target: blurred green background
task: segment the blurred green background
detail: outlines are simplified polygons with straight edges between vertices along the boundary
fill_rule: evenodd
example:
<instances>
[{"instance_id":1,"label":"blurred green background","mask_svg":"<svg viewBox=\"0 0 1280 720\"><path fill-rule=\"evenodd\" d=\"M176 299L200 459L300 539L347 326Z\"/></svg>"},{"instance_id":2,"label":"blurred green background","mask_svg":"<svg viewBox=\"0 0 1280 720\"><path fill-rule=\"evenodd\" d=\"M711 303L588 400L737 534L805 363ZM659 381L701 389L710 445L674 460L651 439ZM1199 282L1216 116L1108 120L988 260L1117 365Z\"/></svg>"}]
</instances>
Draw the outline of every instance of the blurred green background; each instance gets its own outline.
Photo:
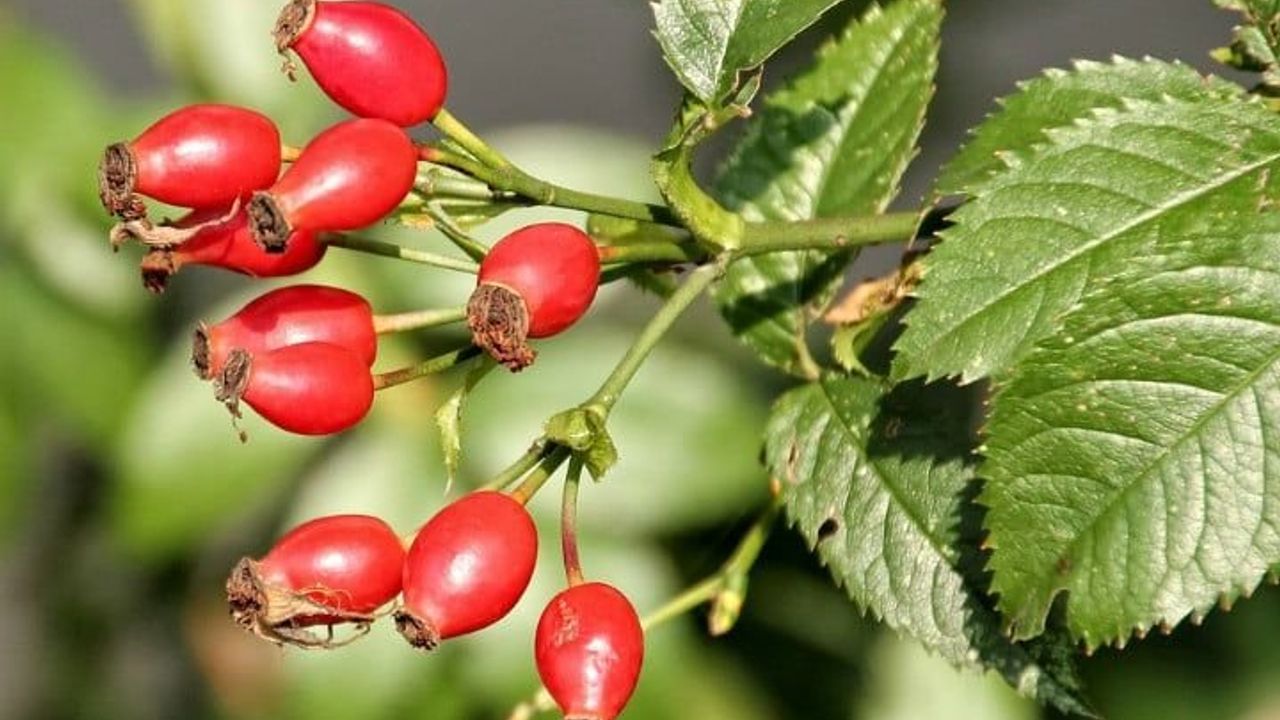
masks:
<instances>
[{"instance_id":1,"label":"blurred green background","mask_svg":"<svg viewBox=\"0 0 1280 720\"><path fill-rule=\"evenodd\" d=\"M0 718L433 718L501 718L536 687L530 637L536 615L559 581L556 542L547 542L539 576L515 614L488 633L451 643L431 657L414 654L385 625L357 645L334 653L279 651L234 628L221 601L224 575L239 556L262 552L283 528L332 511L376 513L407 532L445 502L445 482L431 414L460 380L453 376L387 392L361 428L331 442L287 437L249 418L250 443L240 445L222 409L187 368L188 332L199 319L220 319L270 285L199 269L184 271L161 300L140 289L134 249L111 255L94 190L94 166L104 144L131 136L164 111L202 98L247 104L270 112L295 144L339 117L308 81L289 85L266 36L279 4L263 0L0 0L0 449ZM757 569L743 622L728 639L708 641L698 613L656 631L630 719L1031 719L1044 715L993 679L960 674L859 616L791 533L778 529ZM703 307L662 346L619 407L615 428L623 462L606 484L584 489L584 550L588 571L624 588L644 611L717 567L767 491L756 461L763 419L783 381L758 370ZM400 3L425 21L452 61L452 107L523 165L565 183L638 198L652 197L645 161L676 97L647 32L647 7L637 0L420 1ZM1151 52L1197 63L1232 24L1205 0L1023 3L968 0L953 7L936 116L905 198L919 198L932 171L1013 80L1072 57ZM1280 719L1280 591L1268 588L1227 614L1083 662L1097 705L1111 719ZM467 415L462 484L478 482L516 456L537 432L542 418L589 395L656 303L634 291L614 286L580 327L544 347L537 367L515 378L496 373L474 396ZM343 285L363 293L384 312L461 304L469 288L464 277L336 251L304 281ZM457 334L434 332L384 343L380 367L393 367L460 342ZM848 7L779 61L793 68L853 10ZM402 243L444 249L436 235L385 231ZM553 497L536 505L546 538L555 537ZM482 235L491 239L532 215L494 222Z\"/></svg>"}]
</instances>

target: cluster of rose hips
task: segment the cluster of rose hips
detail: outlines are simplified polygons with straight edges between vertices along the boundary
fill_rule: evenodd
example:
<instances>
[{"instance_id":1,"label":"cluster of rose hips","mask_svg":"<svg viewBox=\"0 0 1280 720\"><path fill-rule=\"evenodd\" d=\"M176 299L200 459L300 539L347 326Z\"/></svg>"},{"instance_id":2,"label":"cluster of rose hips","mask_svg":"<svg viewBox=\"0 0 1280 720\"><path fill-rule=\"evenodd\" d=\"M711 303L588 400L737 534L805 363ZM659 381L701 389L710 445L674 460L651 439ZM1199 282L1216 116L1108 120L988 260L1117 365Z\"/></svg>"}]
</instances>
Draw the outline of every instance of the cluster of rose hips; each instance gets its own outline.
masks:
<instances>
[{"instance_id":1,"label":"cluster of rose hips","mask_svg":"<svg viewBox=\"0 0 1280 720\"><path fill-rule=\"evenodd\" d=\"M291 0L283 10L274 32L279 52L296 54L328 97L356 116L319 134L298 154L287 149L273 121L250 109L220 105L192 105L162 118L132 141L108 146L99 171L101 201L119 221L111 235L114 245L136 240L147 249L141 266L145 286L159 293L184 265L210 265L257 277L286 277L314 267L338 234L368 227L393 214L414 188L420 162L429 156L404 130L437 117L443 106L447 84L445 64L436 46L413 20L388 4L359 1ZM419 529L407 552L397 534L377 518L349 515L316 519L290 531L260 560L243 559L232 572L226 590L236 621L271 641L309 647L332 645L332 626L350 624L363 631L399 596L394 623L413 646L430 650L440 641L484 628L505 617L526 590L534 568L538 536L521 497L488 490L470 494L446 507ZM393 316L377 316L363 297L339 288L299 285L268 292L225 321L196 330L192 357L198 373L235 414L242 402L285 431L321 436L350 429L367 415L377 390L395 383L373 373L379 333L402 328ZM486 251L465 313L475 347L514 372L535 359L527 340L555 336L576 322L591 305L600 281L600 254L591 237L569 224L545 223L522 228ZM604 720L618 716L636 685L643 655L643 629L628 599L608 585L583 582L571 571L571 587L550 601L536 630L535 655L541 678L568 718ZM189 209L179 220L152 222L145 199ZM313 634L314 627L330 628L328 640Z\"/></svg>"}]
</instances>

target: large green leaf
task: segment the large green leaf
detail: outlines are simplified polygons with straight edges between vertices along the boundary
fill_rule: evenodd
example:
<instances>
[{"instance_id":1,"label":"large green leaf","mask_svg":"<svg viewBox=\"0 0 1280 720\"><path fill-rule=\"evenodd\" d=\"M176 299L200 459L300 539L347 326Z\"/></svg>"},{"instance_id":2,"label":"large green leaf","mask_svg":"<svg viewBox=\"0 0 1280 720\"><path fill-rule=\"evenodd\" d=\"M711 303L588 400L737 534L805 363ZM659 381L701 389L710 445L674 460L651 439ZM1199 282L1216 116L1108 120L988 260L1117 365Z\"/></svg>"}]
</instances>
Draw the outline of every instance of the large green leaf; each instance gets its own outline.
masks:
<instances>
[{"instance_id":1,"label":"large green leaf","mask_svg":"<svg viewBox=\"0 0 1280 720\"><path fill-rule=\"evenodd\" d=\"M919 303L908 317L908 328L898 342L893 375L898 378L960 376L965 382L1004 371L1054 330L1058 321L1084 294L1150 251L1155 240L1189 234L1216 215L1253 211L1268 204L1275 191L1280 154L1280 120L1259 103L1233 98L1209 98L1194 103L1126 101L1125 110L1101 110L1093 120L1047 133L1051 143L982 186L979 196L956 212L944 242L926 259Z\"/></svg>"},{"instance_id":2,"label":"large green leaf","mask_svg":"<svg viewBox=\"0 0 1280 720\"><path fill-rule=\"evenodd\" d=\"M669 65L685 87L710 107L715 107L737 87L739 73L757 67L800 32L818 20L822 14L840 0L661 0L652 4L656 22L655 33Z\"/></svg>"},{"instance_id":3,"label":"large green leaf","mask_svg":"<svg viewBox=\"0 0 1280 720\"><path fill-rule=\"evenodd\" d=\"M975 130L970 140L943 170L936 184L938 194L955 194L971 192L985 180L1028 155L1036 145L1047 142L1044 131L1068 125L1098 108L1120 108L1126 99L1158 101L1165 97L1187 100L1237 95L1242 92L1239 86L1216 78L1203 76L1186 65L1149 59L1139 61L1116 57L1110 64L1078 60L1070 71L1050 69L1041 77L1020 84L1017 94L998 100L999 110Z\"/></svg>"},{"instance_id":4,"label":"large green leaf","mask_svg":"<svg viewBox=\"0 0 1280 720\"><path fill-rule=\"evenodd\" d=\"M716 191L726 206L752 220L800 220L823 216L868 214L882 211L897 193L898 183L914 152L933 87L942 10L937 0L901 0L883 11L876 7L821 52L815 66L768 100L716 181ZM715 292L716 301L735 333L766 362L793 374L811 375L815 372L804 337L816 307L828 302L844 271L848 256L808 252L788 252L748 258L733 264Z\"/></svg>"},{"instance_id":5,"label":"large green leaf","mask_svg":"<svg viewBox=\"0 0 1280 720\"><path fill-rule=\"evenodd\" d=\"M1217 602L1228 604L1253 590L1268 571L1280 567L1280 267L1280 216L1270 212L1206 219L1206 229L1161 241L1149 257L1133 261L1129 273L1089 297L1065 320L1064 331L1043 343L1019 368L995 401L983 473L991 479L982 500L988 506L994 590L1015 634L1025 637L1038 633L1057 594L1065 591L1068 628L1089 645L1126 641L1130 633L1171 627L1188 615L1202 616Z\"/></svg>"},{"instance_id":6,"label":"large green leaf","mask_svg":"<svg viewBox=\"0 0 1280 720\"><path fill-rule=\"evenodd\" d=\"M1052 654L1050 644L1017 645L1002 636L999 617L986 603L981 581L981 558L977 549L978 508L971 502L976 482L970 463L969 411L972 393L954 387L909 385L890 393L880 382L861 378L832 378L796 389L779 400L768 427L766 445L767 463L783 487L787 514L850 595L861 606L956 665L996 670L1019 691L1070 712L1085 712L1066 654Z\"/></svg>"}]
</instances>

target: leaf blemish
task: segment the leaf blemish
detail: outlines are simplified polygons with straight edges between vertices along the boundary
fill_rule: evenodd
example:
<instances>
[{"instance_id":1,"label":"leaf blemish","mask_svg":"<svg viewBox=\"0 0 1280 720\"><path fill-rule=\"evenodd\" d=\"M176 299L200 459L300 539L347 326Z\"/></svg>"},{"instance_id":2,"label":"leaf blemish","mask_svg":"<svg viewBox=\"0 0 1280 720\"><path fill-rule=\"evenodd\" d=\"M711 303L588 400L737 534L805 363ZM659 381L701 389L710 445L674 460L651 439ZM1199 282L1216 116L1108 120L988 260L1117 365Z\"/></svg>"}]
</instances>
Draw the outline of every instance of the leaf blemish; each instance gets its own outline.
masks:
<instances>
[{"instance_id":1,"label":"leaf blemish","mask_svg":"<svg viewBox=\"0 0 1280 720\"><path fill-rule=\"evenodd\" d=\"M840 531L840 525L838 520L834 518L827 518L820 526L817 533L817 542L821 543L829 539Z\"/></svg>"}]
</instances>

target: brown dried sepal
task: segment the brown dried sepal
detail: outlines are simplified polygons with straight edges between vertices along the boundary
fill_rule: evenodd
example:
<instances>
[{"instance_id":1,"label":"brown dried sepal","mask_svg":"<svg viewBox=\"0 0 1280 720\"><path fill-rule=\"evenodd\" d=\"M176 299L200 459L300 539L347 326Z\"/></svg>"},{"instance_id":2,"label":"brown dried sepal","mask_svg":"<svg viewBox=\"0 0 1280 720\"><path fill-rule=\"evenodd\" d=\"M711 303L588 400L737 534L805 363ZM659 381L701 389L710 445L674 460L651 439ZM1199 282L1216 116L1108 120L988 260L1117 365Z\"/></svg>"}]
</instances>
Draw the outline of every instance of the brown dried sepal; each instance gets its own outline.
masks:
<instances>
[{"instance_id":1,"label":"brown dried sepal","mask_svg":"<svg viewBox=\"0 0 1280 720\"><path fill-rule=\"evenodd\" d=\"M244 557L233 569L226 583L228 605L233 620L240 626L257 636L273 643L311 649L330 649L346 645L366 634L376 616L342 611L314 602L305 594L265 582L258 573L258 562ZM351 624L356 632L348 638L334 639L333 627L338 624ZM323 636L310 629L319 626L323 627L327 630ZM315 622L315 618L323 618L325 622L319 625Z\"/></svg>"},{"instance_id":2,"label":"brown dried sepal","mask_svg":"<svg viewBox=\"0 0 1280 720\"><path fill-rule=\"evenodd\" d=\"M467 321L475 344L513 372L518 372L531 365L536 358L536 352L527 344L530 319L527 307L522 297L514 291L502 285L493 283L481 283L472 295L467 306Z\"/></svg>"},{"instance_id":3,"label":"brown dried sepal","mask_svg":"<svg viewBox=\"0 0 1280 720\"><path fill-rule=\"evenodd\" d=\"M251 377L253 361L252 354L240 347L231 351L223 368L213 379L215 399L222 403L232 416L232 422L237 431L242 442L247 442L247 434L239 428L238 421L243 417L240 408L240 403L247 389Z\"/></svg>"},{"instance_id":4,"label":"brown dried sepal","mask_svg":"<svg viewBox=\"0 0 1280 720\"><path fill-rule=\"evenodd\" d=\"M270 193L261 191L255 193L248 207L249 225L253 238L268 254L279 254L285 252L292 229L282 210Z\"/></svg>"},{"instance_id":5,"label":"brown dried sepal","mask_svg":"<svg viewBox=\"0 0 1280 720\"><path fill-rule=\"evenodd\" d=\"M208 326L202 321L193 333L192 350L191 358L193 367L198 377L203 380L212 380L211 365L211 352Z\"/></svg>"},{"instance_id":6,"label":"brown dried sepal","mask_svg":"<svg viewBox=\"0 0 1280 720\"><path fill-rule=\"evenodd\" d=\"M167 288L169 279L178 272L179 266L173 254L170 250L162 248L155 248L148 251L142 259L140 267L142 282L145 288L154 294L163 294Z\"/></svg>"},{"instance_id":7,"label":"brown dried sepal","mask_svg":"<svg viewBox=\"0 0 1280 720\"><path fill-rule=\"evenodd\" d=\"M438 632L431 624L408 611L401 609L394 614L394 620L397 630L413 648L427 652L432 651L438 647L441 639Z\"/></svg>"},{"instance_id":8,"label":"brown dried sepal","mask_svg":"<svg viewBox=\"0 0 1280 720\"><path fill-rule=\"evenodd\" d=\"M273 33L278 52L283 53L292 47L313 23L316 12L316 0L291 0L282 10L277 20Z\"/></svg>"},{"instance_id":9,"label":"brown dried sepal","mask_svg":"<svg viewBox=\"0 0 1280 720\"><path fill-rule=\"evenodd\" d=\"M147 213L144 201L134 193L137 177L137 163L134 153L127 143L115 143L106 148L99 166L99 197L105 209L111 214L119 217L126 221L144 219Z\"/></svg>"}]
</instances>

